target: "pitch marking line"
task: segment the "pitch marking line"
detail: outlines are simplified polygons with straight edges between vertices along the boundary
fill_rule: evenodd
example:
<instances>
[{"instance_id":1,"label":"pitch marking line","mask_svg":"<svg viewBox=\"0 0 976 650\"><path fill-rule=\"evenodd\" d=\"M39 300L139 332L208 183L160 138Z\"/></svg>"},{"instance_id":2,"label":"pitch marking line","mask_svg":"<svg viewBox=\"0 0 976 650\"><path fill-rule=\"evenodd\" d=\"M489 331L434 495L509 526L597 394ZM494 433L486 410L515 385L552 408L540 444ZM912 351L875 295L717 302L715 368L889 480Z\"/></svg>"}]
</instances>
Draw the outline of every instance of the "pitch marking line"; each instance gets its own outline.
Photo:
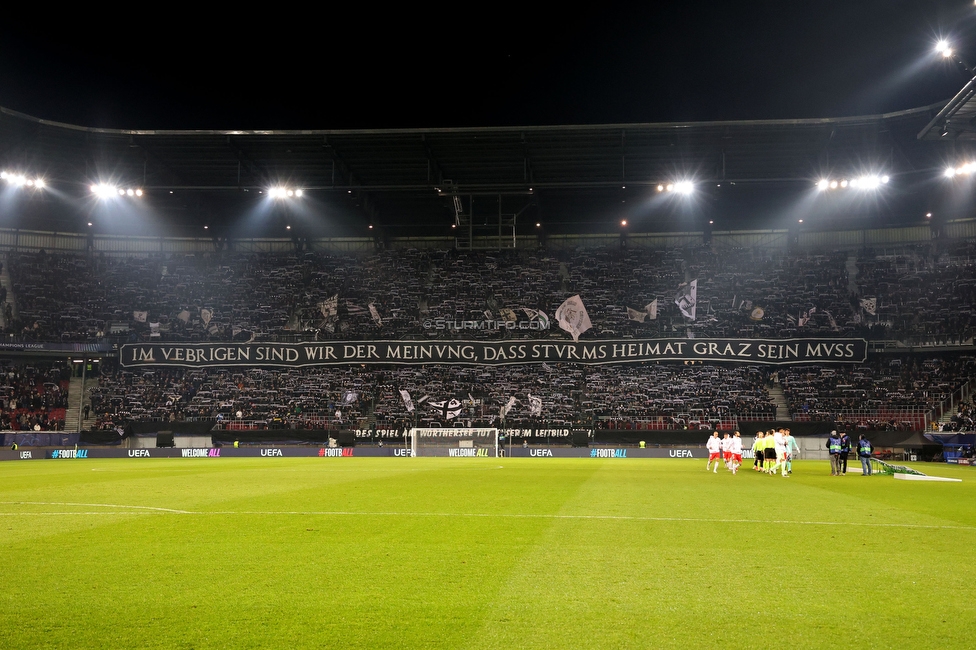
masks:
<instances>
[{"instance_id":1,"label":"pitch marking line","mask_svg":"<svg viewBox=\"0 0 976 650\"><path fill-rule=\"evenodd\" d=\"M161 512L175 514L201 514L191 511L158 507L132 505L89 503L59 502L46 502L24 501L7 502L0 502L3 505L35 505L58 506L90 507L120 509L128 509ZM104 512L90 513L76 513L72 512L64 513L40 513L0 513L0 515L8 515L31 514L43 515L48 514L119 514L117 513Z\"/></svg>"},{"instance_id":2,"label":"pitch marking line","mask_svg":"<svg viewBox=\"0 0 976 650\"><path fill-rule=\"evenodd\" d=\"M206 516L295 516L430 517L545 519L631 521L694 523L767 524L815 526L840 526L945 530L976 530L975 526L896 523L787 520L734 519L730 518L660 517L617 515L576 515L501 513L497 514L481 513L392 512L322 511L195 511L145 506L59 502L22 502L0 502L3 505L52 505L128 509L146 514L153 513ZM69 511L65 512L0 512L0 516L103 515L115 515L124 513L101 511Z\"/></svg>"}]
</instances>

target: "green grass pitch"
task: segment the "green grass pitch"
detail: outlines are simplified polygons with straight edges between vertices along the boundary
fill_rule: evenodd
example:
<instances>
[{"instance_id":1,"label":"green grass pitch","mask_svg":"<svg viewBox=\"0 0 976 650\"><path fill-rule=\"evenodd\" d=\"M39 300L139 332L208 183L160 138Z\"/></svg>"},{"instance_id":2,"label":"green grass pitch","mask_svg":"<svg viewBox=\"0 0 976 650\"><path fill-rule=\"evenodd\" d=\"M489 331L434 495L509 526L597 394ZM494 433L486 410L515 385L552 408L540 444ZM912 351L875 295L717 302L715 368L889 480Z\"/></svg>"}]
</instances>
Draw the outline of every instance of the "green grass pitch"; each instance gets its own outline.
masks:
<instances>
[{"instance_id":1,"label":"green grass pitch","mask_svg":"<svg viewBox=\"0 0 976 650\"><path fill-rule=\"evenodd\" d=\"M791 478L704 472L704 460L580 459L225 458L29 461L0 463L0 648L195 648L320 647L351 648L581 648L806 647L971 648L975 624L976 469L937 465L923 467L928 473L965 479L962 483L915 483L884 477L830 477L827 462L798 461Z\"/></svg>"}]
</instances>

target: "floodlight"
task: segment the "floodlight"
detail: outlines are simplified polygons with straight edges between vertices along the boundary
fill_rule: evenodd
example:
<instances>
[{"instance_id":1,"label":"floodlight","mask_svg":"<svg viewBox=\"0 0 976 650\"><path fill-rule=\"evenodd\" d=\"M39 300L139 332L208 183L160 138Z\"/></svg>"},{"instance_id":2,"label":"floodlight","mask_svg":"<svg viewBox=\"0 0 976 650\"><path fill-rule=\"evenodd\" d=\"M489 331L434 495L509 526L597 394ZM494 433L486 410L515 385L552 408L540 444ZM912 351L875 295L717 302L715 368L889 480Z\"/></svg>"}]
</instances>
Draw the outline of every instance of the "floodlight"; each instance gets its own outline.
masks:
<instances>
[{"instance_id":1,"label":"floodlight","mask_svg":"<svg viewBox=\"0 0 976 650\"><path fill-rule=\"evenodd\" d=\"M34 180L34 187L40 189L42 189L46 187L46 183L43 179L39 178Z\"/></svg>"},{"instance_id":2,"label":"floodlight","mask_svg":"<svg viewBox=\"0 0 976 650\"><path fill-rule=\"evenodd\" d=\"M880 179L882 184L887 184L890 180L890 176L886 175L882 175Z\"/></svg>"},{"instance_id":3,"label":"floodlight","mask_svg":"<svg viewBox=\"0 0 976 650\"><path fill-rule=\"evenodd\" d=\"M627 220L622 220L621 222L621 226L627 226Z\"/></svg>"},{"instance_id":4,"label":"floodlight","mask_svg":"<svg viewBox=\"0 0 976 650\"><path fill-rule=\"evenodd\" d=\"M301 197L303 196L303 190L299 189L295 190L295 196L300 198Z\"/></svg>"},{"instance_id":5,"label":"floodlight","mask_svg":"<svg viewBox=\"0 0 976 650\"><path fill-rule=\"evenodd\" d=\"M294 191L290 189L289 189L285 191L285 194L289 197L295 196L294 195Z\"/></svg>"},{"instance_id":6,"label":"floodlight","mask_svg":"<svg viewBox=\"0 0 976 650\"><path fill-rule=\"evenodd\" d=\"M830 189L835 189L838 187L838 183L836 180L832 180L829 185Z\"/></svg>"},{"instance_id":7,"label":"floodlight","mask_svg":"<svg viewBox=\"0 0 976 650\"><path fill-rule=\"evenodd\" d=\"M666 187L666 189L669 193L670 192L674 190L674 184L670 183L668 183Z\"/></svg>"},{"instance_id":8,"label":"floodlight","mask_svg":"<svg viewBox=\"0 0 976 650\"><path fill-rule=\"evenodd\" d=\"M135 195L135 191L132 189L130 188L126 190L126 195L130 196L130 197Z\"/></svg>"},{"instance_id":9,"label":"floodlight","mask_svg":"<svg viewBox=\"0 0 976 650\"><path fill-rule=\"evenodd\" d=\"M142 197L143 195L143 190L140 189L136 189L135 191L135 195L138 197Z\"/></svg>"},{"instance_id":10,"label":"floodlight","mask_svg":"<svg viewBox=\"0 0 976 650\"><path fill-rule=\"evenodd\" d=\"M844 188L848 187L849 183L849 181L845 179L840 182L840 187Z\"/></svg>"},{"instance_id":11,"label":"floodlight","mask_svg":"<svg viewBox=\"0 0 976 650\"><path fill-rule=\"evenodd\" d=\"M955 168L951 167L947 167L944 171L944 176L947 178L951 178L955 176L957 172Z\"/></svg>"},{"instance_id":12,"label":"floodlight","mask_svg":"<svg viewBox=\"0 0 976 650\"><path fill-rule=\"evenodd\" d=\"M125 196L125 192L126 193L124 189L120 189L119 188L118 193L121 196Z\"/></svg>"},{"instance_id":13,"label":"floodlight","mask_svg":"<svg viewBox=\"0 0 976 650\"><path fill-rule=\"evenodd\" d=\"M674 187L675 191L684 194L691 194L694 190L694 184L690 181L681 181L676 183Z\"/></svg>"},{"instance_id":14,"label":"floodlight","mask_svg":"<svg viewBox=\"0 0 976 650\"><path fill-rule=\"evenodd\" d=\"M828 189L830 186L830 182L826 179L821 179L817 184L818 189L822 191Z\"/></svg>"},{"instance_id":15,"label":"floodlight","mask_svg":"<svg viewBox=\"0 0 976 650\"><path fill-rule=\"evenodd\" d=\"M664 190L664 186L660 184L656 187L657 192L661 192Z\"/></svg>"},{"instance_id":16,"label":"floodlight","mask_svg":"<svg viewBox=\"0 0 976 650\"><path fill-rule=\"evenodd\" d=\"M91 192L101 199L107 199L115 195L117 191L122 191L109 184L103 183L95 184L90 186Z\"/></svg>"}]
</instances>

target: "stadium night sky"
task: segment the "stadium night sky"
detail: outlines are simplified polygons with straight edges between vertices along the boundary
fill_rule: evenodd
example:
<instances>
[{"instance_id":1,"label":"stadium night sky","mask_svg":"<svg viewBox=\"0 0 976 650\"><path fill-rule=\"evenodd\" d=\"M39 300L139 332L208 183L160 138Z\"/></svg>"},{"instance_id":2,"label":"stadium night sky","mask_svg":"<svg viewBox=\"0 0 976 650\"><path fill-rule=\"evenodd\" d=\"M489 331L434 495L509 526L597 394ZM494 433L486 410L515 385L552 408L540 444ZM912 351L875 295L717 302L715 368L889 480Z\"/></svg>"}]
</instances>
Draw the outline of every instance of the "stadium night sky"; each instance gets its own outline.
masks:
<instances>
[{"instance_id":1,"label":"stadium night sky","mask_svg":"<svg viewBox=\"0 0 976 650\"><path fill-rule=\"evenodd\" d=\"M726 3L648 3L638 9L608 2L589 5L585 12L533 12L490 5L455 6L422 14L415 6L402 15L384 14L374 7L314 20L264 10L247 23L197 16L134 18L128 22L76 24L67 32L41 20L0 26L0 105L42 118L90 126L125 128L313 129L517 125L827 117L895 111L947 100L968 80L966 72L934 55L933 44L940 37L950 37L966 59L976 59L976 6L966 0L879 0L791 2L773 0Z\"/></svg>"}]
</instances>

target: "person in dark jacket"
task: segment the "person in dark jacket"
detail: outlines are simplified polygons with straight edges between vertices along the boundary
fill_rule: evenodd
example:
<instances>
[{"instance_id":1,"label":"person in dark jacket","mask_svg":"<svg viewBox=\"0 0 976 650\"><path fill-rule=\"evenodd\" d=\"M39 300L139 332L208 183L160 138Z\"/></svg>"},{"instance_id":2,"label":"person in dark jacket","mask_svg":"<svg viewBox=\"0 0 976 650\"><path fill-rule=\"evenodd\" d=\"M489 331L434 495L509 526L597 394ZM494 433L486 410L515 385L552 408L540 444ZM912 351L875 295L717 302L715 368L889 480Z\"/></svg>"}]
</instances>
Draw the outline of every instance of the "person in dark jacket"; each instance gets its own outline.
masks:
<instances>
[{"instance_id":1,"label":"person in dark jacket","mask_svg":"<svg viewBox=\"0 0 976 650\"><path fill-rule=\"evenodd\" d=\"M864 434L860 434L857 446L857 453L862 465L862 476L872 476L872 471L870 461L873 450L873 448L870 442Z\"/></svg>"},{"instance_id":2,"label":"person in dark jacket","mask_svg":"<svg viewBox=\"0 0 976 650\"><path fill-rule=\"evenodd\" d=\"M840 434L841 440L841 449L839 461L840 461L841 473L842 475L846 475L847 471L848 460L849 454L852 448L852 442L850 436L845 432Z\"/></svg>"},{"instance_id":3,"label":"person in dark jacket","mask_svg":"<svg viewBox=\"0 0 976 650\"><path fill-rule=\"evenodd\" d=\"M827 442L827 446L829 453L831 472L831 476L840 476L840 468L841 438L836 430L831 432Z\"/></svg>"}]
</instances>

